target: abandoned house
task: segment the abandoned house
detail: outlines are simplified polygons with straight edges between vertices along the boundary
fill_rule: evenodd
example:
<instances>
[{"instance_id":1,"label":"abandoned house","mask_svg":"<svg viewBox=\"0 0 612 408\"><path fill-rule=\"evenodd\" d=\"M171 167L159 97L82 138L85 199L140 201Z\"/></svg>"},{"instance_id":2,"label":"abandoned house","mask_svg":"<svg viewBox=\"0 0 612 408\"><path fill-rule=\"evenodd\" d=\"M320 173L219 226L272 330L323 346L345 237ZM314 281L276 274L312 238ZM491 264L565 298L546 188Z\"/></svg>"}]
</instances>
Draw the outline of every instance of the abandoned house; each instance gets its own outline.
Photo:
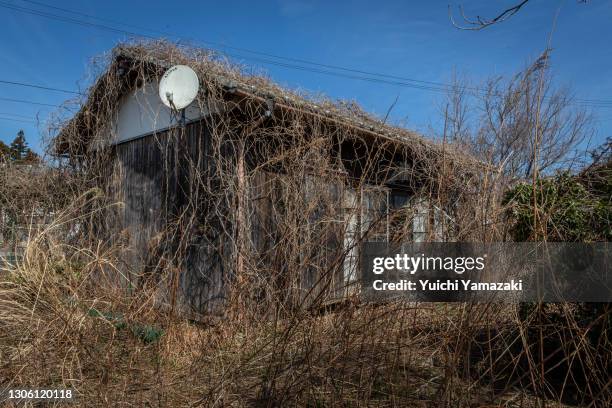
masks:
<instances>
[{"instance_id":1,"label":"abandoned house","mask_svg":"<svg viewBox=\"0 0 612 408\"><path fill-rule=\"evenodd\" d=\"M92 179L114 200L122 204L109 218L107 231L99 231L123 245L125 264L129 271L129 287L136 287L151 279L164 283L164 298L171 306L197 314L217 311L229 300L236 285L249 285L255 299L268 296L293 307L318 301L330 302L356 292L351 285L358 278L359 244L365 240L444 241L456 234L453 224L474 175L464 156L447 145L434 143L407 129L392 126L363 112L354 103L338 102L288 91L262 76L233 65L208 50L178 47L164 42L121 45L113 50L78 113L62 127L53 144L56 153L73 165L92 172ZM163 105L158 92L159 79L169 67L180 64L190 66L197 74L200 84L198 96L185 110L184 117Z\"/></svg>"}]
</instances>

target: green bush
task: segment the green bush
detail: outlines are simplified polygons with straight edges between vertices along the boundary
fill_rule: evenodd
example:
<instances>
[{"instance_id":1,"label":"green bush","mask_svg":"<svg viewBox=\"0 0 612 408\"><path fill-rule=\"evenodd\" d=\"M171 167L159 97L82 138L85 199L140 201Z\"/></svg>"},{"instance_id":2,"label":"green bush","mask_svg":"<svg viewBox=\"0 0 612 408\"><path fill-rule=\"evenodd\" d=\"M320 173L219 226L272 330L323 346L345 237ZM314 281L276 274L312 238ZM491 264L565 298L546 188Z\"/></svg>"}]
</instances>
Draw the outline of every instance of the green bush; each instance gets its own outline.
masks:
<instances>
[{"instance_id":1,"label":"green bush","mask_svg":"<svg viewBox=\"0 0 612 408\"><path fill-rule=\"evenodd\" d=\"M555 177L538 180L535 193L533 184L521 183L505 194L503 203L508 206L508 216L511 222L510 235L516 241L535 241L586 242L609 241L612 236L610 222L612 207L610 203L612 180L608 164L597 169L595 174L584 173L578 176L562 173ZM556 369L558 378L566 378L570 374L577 391L588 384L596 390L603 384L593 385L591 379L610 370L609 354L611 349L612 325L612 312L608 303L581 303L566 305L523 303L519 309L519 317L524 324L527 341L521 347L531 351L550 366L549 377L553 377ZM542 344L548 345L550 350L539 348ZM538 220L536 229L534 219L537 213Z\"/></svg>"},{"instance_id":2,"label":"green bush","mask_svg":"<svg viewBox=\"0 0 612 408\"><path fill-rule=\"evenodd\" d=\"M609 190L610 180L603 184L603 190L588 189L579 178L565 172L553 178L542 179L537 182L535 196L532 184L522 183L516 186L505 194L503 203L509 206L508 214L512 222L510 233L514 241L536 241L544 239L549 241L580 242L609 241L612 236L612 229L610 225L610 218L612 214L612 207L610 203L610 197L604 193ZM537 206L538 222L538 230L534 232L534 200Z\"/></svg>"}]
</instances>

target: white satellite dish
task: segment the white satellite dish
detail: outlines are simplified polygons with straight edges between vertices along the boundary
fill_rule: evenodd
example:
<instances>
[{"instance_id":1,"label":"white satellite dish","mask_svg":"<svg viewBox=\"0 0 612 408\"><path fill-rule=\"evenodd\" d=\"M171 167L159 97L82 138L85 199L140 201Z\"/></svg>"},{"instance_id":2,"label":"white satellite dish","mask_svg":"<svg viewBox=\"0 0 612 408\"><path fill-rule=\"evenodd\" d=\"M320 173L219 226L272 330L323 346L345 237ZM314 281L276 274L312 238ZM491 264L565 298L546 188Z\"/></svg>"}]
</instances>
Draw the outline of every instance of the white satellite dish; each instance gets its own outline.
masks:
<instances>
[{"instance_id":1,"label":"white satellite dish","mask_svg":"<svg viewBox=\"0 0 612 408\"><path fill-rule=\"evenodd\" d=\"M170 108L174 110L180 110L185 108L194 101L199 91L199 80L196 73L190 67L183 65L176 65L168 69L164 74L159 84L159 95L163 103Z\"/></svg>"}]
</instances>

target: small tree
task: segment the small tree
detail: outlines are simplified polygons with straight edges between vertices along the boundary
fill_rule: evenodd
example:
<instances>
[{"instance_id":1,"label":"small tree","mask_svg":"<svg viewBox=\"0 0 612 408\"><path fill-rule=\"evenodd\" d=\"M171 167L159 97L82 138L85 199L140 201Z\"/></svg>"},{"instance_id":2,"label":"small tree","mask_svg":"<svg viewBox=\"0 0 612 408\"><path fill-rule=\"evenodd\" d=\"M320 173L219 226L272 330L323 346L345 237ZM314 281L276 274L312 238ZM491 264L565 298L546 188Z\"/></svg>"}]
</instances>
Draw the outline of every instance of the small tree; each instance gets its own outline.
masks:
<instances>
[{"instance_id":1,"label":"small tree","mask_svg":"<svg viewBox=\"0 0 612 408\"><path fill-rule=\"evenodd\" d=\"M463 144L479 159L496 167L510 180L530 180L535 175L548 176L575 163L578 146L585 140L590 138L593 132L592 117L588 111L575 105L571 91L567 88L553 86L549 68L549 54L545 52L523 71L510 78L497 77L487 80L483 87L475 88L456 79L447 96L446 118L448 139L456 143Z\"/></svg>"},{"instance_id":2,"label":"small tree","mask_svg":"<svg viewBox=\"0 0 612 408\"><path fill-rule=\"evenodd\" d=\"M10 145L9 150L9 156L11 161L15 163L22 164L31 164L39 162L40 160L39 156L33 151L29 147L26 140L24 131L20 130L17 135L13 141Z\"/></svg>"},{"instance_id":3,"label":"small tree","mask_svg":"<svg viewBox=\"0 0 612 408\"><path fill-rule=\"evenodd\" d=\"M25 134L23 130L20 130L10 146L11 153L11 157L13 161L20 161L25 158L29 149L25 138Z\"/></svg>"}]
</instances>

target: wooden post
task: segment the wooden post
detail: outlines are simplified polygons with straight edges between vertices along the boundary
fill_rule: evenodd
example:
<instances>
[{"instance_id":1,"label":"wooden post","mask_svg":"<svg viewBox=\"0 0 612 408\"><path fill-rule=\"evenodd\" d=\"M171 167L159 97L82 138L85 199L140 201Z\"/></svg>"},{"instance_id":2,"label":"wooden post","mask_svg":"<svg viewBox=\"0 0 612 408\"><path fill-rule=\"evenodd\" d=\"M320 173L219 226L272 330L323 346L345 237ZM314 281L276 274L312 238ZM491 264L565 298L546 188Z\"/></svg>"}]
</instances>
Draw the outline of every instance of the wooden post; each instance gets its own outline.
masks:
<instances>
[{"instance_id":1,"label":"wooden post","mask_svg":"<svg viewBox=\"0 0 612 408\"><path fill-rule=\"evenodd\" d=\"M253 131L263 124L267 116L262 116L251 124L242 130L238 143L236 152L237 156L236 161L236 178L237 182L236 187L237 203L236 226L236 281L239 287L243 284L245 278L246 258L245 260L248 239L247 216L247 206L248 188L246 166L246 140Z\"/></svg>"},{"instance_id":2,"label":"wooden post","mask_svg":"<svg viewBox=\"0 0 612 408\"><path fill-rule=\"evenodd\" d=\"M244 150L244 139L239 141L237 153L237 194L236 243L237 258L236 267L237 280L240 285L244 276L244 266L245 262L244 257L244 253L246 234L246 196L246 176Z\"/></svg>"}]
</instances>

